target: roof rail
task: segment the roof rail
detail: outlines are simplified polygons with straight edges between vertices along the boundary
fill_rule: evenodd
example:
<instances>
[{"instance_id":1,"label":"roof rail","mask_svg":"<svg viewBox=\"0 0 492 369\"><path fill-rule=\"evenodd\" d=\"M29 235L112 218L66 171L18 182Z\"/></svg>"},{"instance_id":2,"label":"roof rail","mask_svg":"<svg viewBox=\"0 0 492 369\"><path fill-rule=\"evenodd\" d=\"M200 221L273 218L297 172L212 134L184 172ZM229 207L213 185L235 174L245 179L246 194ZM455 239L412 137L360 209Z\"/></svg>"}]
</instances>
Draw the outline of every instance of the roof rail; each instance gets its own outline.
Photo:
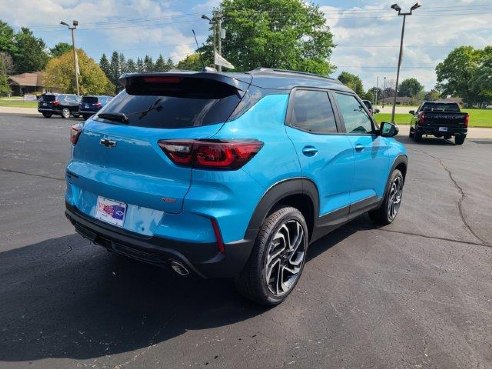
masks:
<instances>
[{"instance_id":1,"label":"roof rail","mask_svg":"<svg viewBox=\"0 0 492 369\"><path fill-rule=\"evenodd\" d=\"M283 69L270 68L258 67L248 73L257 72L269 72L288 73L297 74L315 77L327 79L341 84L341 82L337 79L313 73L301 71L298 71Z\"/></svg>"}]
</instances>

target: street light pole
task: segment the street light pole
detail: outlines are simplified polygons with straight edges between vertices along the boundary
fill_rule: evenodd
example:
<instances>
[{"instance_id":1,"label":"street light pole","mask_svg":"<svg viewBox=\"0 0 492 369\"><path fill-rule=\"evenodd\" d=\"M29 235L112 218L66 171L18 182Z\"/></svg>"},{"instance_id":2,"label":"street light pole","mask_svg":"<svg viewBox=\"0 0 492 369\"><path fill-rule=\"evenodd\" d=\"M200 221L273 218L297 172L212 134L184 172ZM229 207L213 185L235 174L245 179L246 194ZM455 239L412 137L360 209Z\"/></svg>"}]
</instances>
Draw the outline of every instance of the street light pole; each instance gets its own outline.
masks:
<instances>
[{"instance_id":1,"label":"street light pole","mask_svg":"<svg viewBox=\"0 0 492 369\"><path fill-rule=\"evenodd\" d=\"M392 109L391 122L395 123L394 122L395 116L396 102L398 91L399 78L400 70L402 59L403 45L406 17L408 15L412 15L413 10L415 10L421 6L418 2L411 7L409 12L402 12L398 4L394 4L390 7L398 12L398 16L403 16L402 30L401 33L400 46L398 62L397 71L395 90Z\"/></svg>"},{"instance_id":2,"label":"street light pole","mask_svg":"<svg viewBox=\"0 0 492 369\"><path fill-rule=\"evenodd\" d=\"M215 18L212 19L205 15L202 15L201 18L209 21L209 24L212 25L213 35L213 50L214 66L215 64L216 44L216 27ZM220 40L220 36L219 34L219 38Z\"/></svg>"},{"instance_id":3,"label":"street light pole","mask_svg":"<svg viewBox=\"0 0 492 369\"><path fill-rule=\"evenodd\" d=\"M73 26L68 25L66 22L62 21L61 20L60 24L67 26L69 30L71 30L72 45L73 51L73 55L74 67L75 77L76 89L77 95L80 95L79 86L78 75L77 60L75 42L74 30L76 29L78 25L78 21L77 20L73 20Z\"/></svg>"}]
</instances>

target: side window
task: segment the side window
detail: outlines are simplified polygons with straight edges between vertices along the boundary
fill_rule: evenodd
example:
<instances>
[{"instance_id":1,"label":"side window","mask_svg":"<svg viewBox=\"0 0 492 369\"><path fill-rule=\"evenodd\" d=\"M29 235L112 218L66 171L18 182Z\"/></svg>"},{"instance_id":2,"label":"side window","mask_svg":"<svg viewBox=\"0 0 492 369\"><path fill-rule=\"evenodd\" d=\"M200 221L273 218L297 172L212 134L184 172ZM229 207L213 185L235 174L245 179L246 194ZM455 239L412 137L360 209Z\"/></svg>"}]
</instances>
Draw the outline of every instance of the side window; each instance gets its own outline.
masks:
<instances>
[{"instance_id":1,"label":"side window","mask_svg":"<svg viewBox=\"0 0 492 369\"><path fill-rule=\"evenodd\" d=\"M307 132L324 134L329 133L337 133L337 129L333 110L327 92L322 91L302 90L295 90L292 102L291 112L289 122L288 122L291 126Z\"/></svg>"},{"instance_id":2,"label":"side window","mask_svg":"<svg viewBox=\"0 0 492 369\"><path fill-rule=\"evenodd\" d=\"M345 124L345 126L347 133L371 133L373 130L372 122L370 118L366 112L363 107L355 97L356 96L338 93L334 93L335 97Z\"/></svg>"}]
</instances>

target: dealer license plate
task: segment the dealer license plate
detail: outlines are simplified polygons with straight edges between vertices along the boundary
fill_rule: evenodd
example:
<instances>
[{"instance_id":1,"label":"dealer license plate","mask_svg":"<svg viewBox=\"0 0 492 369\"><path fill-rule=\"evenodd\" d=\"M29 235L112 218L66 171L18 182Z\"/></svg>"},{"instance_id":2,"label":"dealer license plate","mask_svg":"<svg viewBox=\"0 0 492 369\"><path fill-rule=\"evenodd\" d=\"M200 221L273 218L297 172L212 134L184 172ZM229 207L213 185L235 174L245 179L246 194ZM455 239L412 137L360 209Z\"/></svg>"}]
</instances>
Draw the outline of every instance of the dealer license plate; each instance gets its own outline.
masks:
<instances>
[{"instance_id":1,"label":"dealer license plate","mask_svg":"<svg viewBox=\"0 0 492 369\"><path fill-rule=\"evenodd\" d=\"M115 226L122 227L125 219L127 205L125 203L105 198L98 195L96 212L95 217L100 220Z\"/></svg>"},{"instance_id":2,"label":"dealer license plate","mask_svg":"<svg viewBox=\"0 0 492 369\"><path fill-rule=\"evenodd\" d=\"M447 127L439 127L439 131L442 132L447 132Z\"/></svg>"}]
</instances>

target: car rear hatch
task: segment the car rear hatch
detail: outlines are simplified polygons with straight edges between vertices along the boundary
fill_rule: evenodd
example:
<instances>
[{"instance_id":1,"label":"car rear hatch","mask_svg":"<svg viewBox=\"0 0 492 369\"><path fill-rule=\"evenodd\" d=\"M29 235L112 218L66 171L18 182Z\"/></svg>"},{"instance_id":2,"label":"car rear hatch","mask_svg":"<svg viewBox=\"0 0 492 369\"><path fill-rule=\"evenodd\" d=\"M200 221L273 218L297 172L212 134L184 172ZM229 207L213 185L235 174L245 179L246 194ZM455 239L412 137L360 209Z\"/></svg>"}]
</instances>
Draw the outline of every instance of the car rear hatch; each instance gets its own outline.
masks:
<instances>
[{"instance_id":1,"label":"car rear hatch","mask_svg":"<svg viewBox=\"0 0 492 369\"><path fill-rule=\"evenodd\" d=\"M56 99L56 96L54 95L42 95L38 103L38 107L42 109L52 109L53 107L53 103Z\"/></svg>"},{"instance_id":2,"label":"car rear hatch","mask_svg":"<svg viewBox=\"0 0 492 369\"><path fill-rule=\"evenodd\" d=\"M437 111L429 112L425 112L421 113L425 115L425 125L432 127L465 128L466 126L465 119L466 121L466 113L456 112L435 112Z\"/></svg>"},{"instance_id":3,"label":"car rear hatch","mask_svg":"<svg viewBox=\"0 0 492 369\"><path fill-rule=\"evenodd\" d=\"M176 214L182 211L184 198L191 184L192 168L179 166L171 161L158 144L159 140L180 139L201 139L213 136L236 108L248 86L245 82L216 73L168 73L164 74L139 74L123 76L122 81L126 88L96 115L85 123L73 151L73 158L66 168L69 184L76 193L71 193L73 205L92 216L99 196L129 204L139 211L150 211L149 216L153 210ZM132 216L132 210L130 205L126 216Z\"/></svg>"},{"instance_id":4,"label":"car rear hatch","mask_svg":"<svg viewBox=\"0 0 492 369\"><path fill-rule=\"evenodd\" d=\"M98 110L102 107L102 105L99 101L98 97L94 96L83 96L81 100L79 107L80 111L89 111L94 112Z\"/></svg>"}]
</instances>

